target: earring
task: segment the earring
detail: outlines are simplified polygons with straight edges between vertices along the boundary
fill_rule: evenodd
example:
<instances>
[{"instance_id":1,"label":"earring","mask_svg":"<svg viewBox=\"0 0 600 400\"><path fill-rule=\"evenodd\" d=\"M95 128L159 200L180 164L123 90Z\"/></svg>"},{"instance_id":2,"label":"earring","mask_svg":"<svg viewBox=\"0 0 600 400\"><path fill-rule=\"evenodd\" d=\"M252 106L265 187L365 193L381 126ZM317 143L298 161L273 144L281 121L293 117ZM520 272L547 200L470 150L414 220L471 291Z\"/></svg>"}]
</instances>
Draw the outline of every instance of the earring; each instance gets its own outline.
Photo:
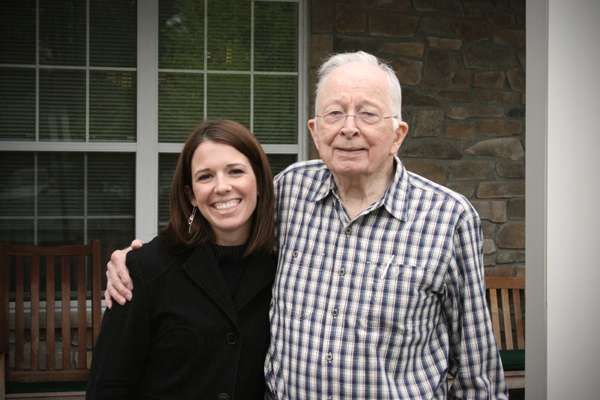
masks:
<instances>
[{"instance_id":1,"label":"earring","mask_svg":"<svg viewBox=\"0 0 600 400\"><path fill-rule=\"evenodd\" d=\"M189 226L188 233L192 234L191 233L191 229L192 225L195 215L197 208L198 207L194 206L192 213L189 218L188 223Z\"/></svg>"}]
</instances>

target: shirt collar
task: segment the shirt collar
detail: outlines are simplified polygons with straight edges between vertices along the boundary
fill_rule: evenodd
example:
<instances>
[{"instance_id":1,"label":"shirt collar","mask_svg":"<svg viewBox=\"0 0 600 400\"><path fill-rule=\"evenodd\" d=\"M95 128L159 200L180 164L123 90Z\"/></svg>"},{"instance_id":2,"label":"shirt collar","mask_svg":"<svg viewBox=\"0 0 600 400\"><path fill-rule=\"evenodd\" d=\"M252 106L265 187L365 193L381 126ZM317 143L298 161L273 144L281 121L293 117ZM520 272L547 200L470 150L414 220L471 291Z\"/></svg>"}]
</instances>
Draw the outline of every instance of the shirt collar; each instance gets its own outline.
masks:
<instances>
[{"instance_id":1,"label":"shirt collar","mask_svg":"<svg viewBox=\"0 0 600 400\"><path fill-rule=\"evenodd\" d=\"M393 180L381 199L374 203L369 209L373 210L378 208L383 205L390 214L396 218L402 220L406 220L408 211L408 197L410 185L408 173L397 155L394 155L394 163L396 170ZM323 200L331 193L337 192L337 188L332 174L330 170L324 166L323 170L322 183L318 189L309 196L309 201L317 202Z\"/></svg>"}]
</instances>

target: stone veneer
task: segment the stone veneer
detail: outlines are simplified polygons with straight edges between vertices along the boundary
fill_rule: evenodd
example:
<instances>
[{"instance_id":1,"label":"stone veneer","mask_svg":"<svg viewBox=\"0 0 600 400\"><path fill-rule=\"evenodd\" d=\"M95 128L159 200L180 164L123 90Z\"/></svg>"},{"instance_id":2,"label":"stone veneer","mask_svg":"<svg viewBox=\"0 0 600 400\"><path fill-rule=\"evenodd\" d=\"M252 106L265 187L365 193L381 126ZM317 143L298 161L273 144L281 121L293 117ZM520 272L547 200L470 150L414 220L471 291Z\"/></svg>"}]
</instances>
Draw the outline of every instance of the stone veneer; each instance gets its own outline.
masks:
<instances>
[{"instance_id":1,"label":"stone veneer","mask_svg":"<svg viewBox=\"0 0 600 400\"><path fill-rule=\"evenodd\" d=\"M409 132L399 154L408 169L465 195L479 212L483 225L486 274L490 276L524 276L525 270L525 0L310 0L310 74L311 94L310 115L313 115L316 71L322 60L332 53L363 50L389 61L396 71L403 88L403 118L409 125ZM311 142L310 157L317 158L318 154Z\"/></svg>"}]
</instances>

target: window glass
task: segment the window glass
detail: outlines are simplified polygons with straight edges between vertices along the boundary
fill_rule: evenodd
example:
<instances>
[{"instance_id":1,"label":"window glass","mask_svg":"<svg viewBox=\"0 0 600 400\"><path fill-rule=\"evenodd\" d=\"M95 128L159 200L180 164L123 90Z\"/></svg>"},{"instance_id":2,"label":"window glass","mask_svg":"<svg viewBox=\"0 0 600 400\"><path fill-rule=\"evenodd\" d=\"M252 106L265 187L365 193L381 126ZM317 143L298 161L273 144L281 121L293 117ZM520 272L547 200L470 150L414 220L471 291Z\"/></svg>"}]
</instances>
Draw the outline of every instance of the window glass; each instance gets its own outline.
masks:
<instances>
[{"instance_id":1,"label":"window glass","mask_svg":"<svg viewBox=\"0 0 600 400\"><path fill-rule=\"evenodd\" d=\"M267 154L267 158L268 158L272 173L274 177L280 172L290 165L298 160L297 154Z\"/></svg>"},{"instance_id":2,"label":"window glass","mask_svg":"<svg viewBox=\"0 0 600 400\"><path fill-rule=\"evenodd\" d=\"M90 5L90 52L90 64L94 66L117 67L136 67L137 61L136 49L137 45L137 5L135 1L123 0L91 0Z\"/></svg>"},{"instance_id":3,"label":"window glass","mask_svg":"<svg viewBox=\"0 0 600 400\"><path fill-rule=\"evenodd\" d=\"M136 142L136 118L137 85L135 72L125 71L90 71L89 140L93 142Z\"/></svg>"},{"instance_id":4,"label":"window glass","mask_svg":"<svg viewBox=\"0 0 600 400\"><path fill-rule=\"evenodd\" d=\"M34 174L35 164L34 155L30 153L14 152L0 152L0 218L20 216L33 216L34 212L34 202L36 190L36 182Z\"/></svg>"},{"instance_id":5,"label":"window glass","mask_svg":"<svg viewBox=\"0 0 600 400\"><path fill-rule=\"evenodd\" d=\"M40 86L40 115L39 119L40 141L65 141L70 142L85 141L86 133L86 72L82 70L70 70L44 69L39 72Z\"/></svg>"},{"instance_id":6,"label":"window glass","mask_svg":"<svg viewBox=\"0 0 600 400\"><path fill-rule=\"evenodd\" d=\"M84 216L84 200L85 180L84 157L83 153L50 152L38 154L37 183L37 208L39 216Z\"/></svg>"},{"instance_id":7,"label":"window glass","mask_svg":"<svg viewBox=\"0 0 600 400\"><path fill-rule=\"evenodd\" d=\"M86 66L86 2L77 0L65 0L61 1L51 0L39 0L39 59L41 64L67 66Z\"/></svg>"},{"instance_id":8,"label":"window glass","mask_svg":"<svg viewBox=\"0 0 600 400\"><path fill-rule=\"evenodd\" d=\"M22 140L35 141L35 125L36 103L35 80L36 71L32 68L27 69L7 68L0 67L0 140Z\"/></svg>"},{"instance_id":9,"label":"window glass","mask_svg":"<svg viewBox=\"0 0 600 400\"><path fill-rule=\"evenodd\" d=\"M255 2L254 43L255 71L297 72L298 39L297 3L285 2L266 2Z\"/></svg>"},{"instance_id":10,"label":"window glass","mask_svg":"<svg viewBox=\"0 0 600 400\"><path fill-rule=\"evenodd\" d=\"M298 103L297 76L259 75L255 77L254 94L254 133L261 144L294 144L298 142L297 134L298 120Z\"/></svg>"},{"instance_id":11,"label":"window glass","mask_svg":"<svg viewBox=\"0 0 600 400\"><path fill-rule=\"evenodd\" d=\"M160 0L159 5L159 68L187 69L198 70L204 68L204 1L186 1Z\"/></svg>"},{"instance_id":12,"label":"window glass","mask_svg":"<svg viewBox=\"0 0 600 400\"><path fill-rule=\"evenodd\" d=\"M36 37L36 0L21 0L19 1L0 1L0 63L15 64L34 64L36 59L35 45Z\"/></svg>"},{"instance_id":13,"label":"window glass","mask_svg":"<svg viewBox=\"0 0 600 400\"><path fill-rule=\"evenodd\" d=\"M203 119L204 109L204 77L202 74L182 73L168 73L164 72L159 74L159 142L166 142L183 143L191 133L194 127L200 123Z\"/></svg>"},{"instance_id":14,"label":"window glass","mask_svg":"<svg viewBox=\"0 0 600 400\"><path fill-rule=\"evenodd\" d=\"M122 235L127 234L129 239L121 244L121 247L129 243L134 234L135 185L135 155L131 153L32 152L0 152L0 224L3 228L0 239L31 244L82 244L87 239L110 239L110 234L101 231L99 227L108 226L106 221L120 221L116 226L126 227L127 231L114 231ZM102 233L103 237L94 237L95 233Z\"/></svg>"},{"instance_id":15,"label":"window glass","mask_svg":"<svg viewBox=\"0 0 600 400\"><path fill-rule=\"evenodd\" d=\"M253 2L234 0L221 0L208 2L208 13L207 30L208 34L207 57L207 66L208 70L249 71L251 67L251 7Z\"/></svg>"},{"instance_id":16,"label":"window glass","mask_svg":"<svg viewBox=\"0 0 600 400\"><path fill-rule=\"evenodd\" d=\"M135 203L135 159L133 154L109 153L88 153L87 158L87 167L88 173L87 192L88 216L111 217L122 216L132 218L134 213Z\"/></svg>"},{"instance_id":17,"label":"window glass","mask_svg":"<svg viewBox=\"0 0 600 400\"><path fill-rule=\"evenodd\" d=\"M217 119L231 119L249 128L250 124L250 75L214 74L208 75L207 102L207 114L208 118Z\"/></svg>"}]
</instances>

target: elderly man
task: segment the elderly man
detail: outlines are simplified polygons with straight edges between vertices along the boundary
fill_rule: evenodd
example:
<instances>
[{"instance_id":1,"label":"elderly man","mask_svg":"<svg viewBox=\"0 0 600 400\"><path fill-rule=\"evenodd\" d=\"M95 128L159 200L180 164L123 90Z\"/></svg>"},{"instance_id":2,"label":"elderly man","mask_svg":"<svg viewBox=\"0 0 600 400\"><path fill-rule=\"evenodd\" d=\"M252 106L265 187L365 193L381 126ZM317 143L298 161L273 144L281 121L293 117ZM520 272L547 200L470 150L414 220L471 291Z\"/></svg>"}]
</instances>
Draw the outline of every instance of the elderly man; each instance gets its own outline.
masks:
<instances>
[{"instance_id":1,"label":"elderly man","mask_svg":"<svg viewBox=\"0 0 600 400\"><path fill-rule=\"evenodd\" d=\"M275 178L279 260L271 307L271 343L265 365L266 380L270 397L276 399L508 399L507 390L490 319L485 302L485 284L482 256L482 234L478 214L464 197L406 170L396 155L408 130L407 124L401 120L401 88L394 71L371 55L360 52L332 56L320 69L316 101L316 116L307 123L322 160L295 163ZM121 288L114 265L110 265L115 286ZM449 390L446 382L449 373L456 378ZM121 301L121 295L110 286L111 292ZM114 257L122 267L122 257Z\"/></svg>"}]
</instances>

